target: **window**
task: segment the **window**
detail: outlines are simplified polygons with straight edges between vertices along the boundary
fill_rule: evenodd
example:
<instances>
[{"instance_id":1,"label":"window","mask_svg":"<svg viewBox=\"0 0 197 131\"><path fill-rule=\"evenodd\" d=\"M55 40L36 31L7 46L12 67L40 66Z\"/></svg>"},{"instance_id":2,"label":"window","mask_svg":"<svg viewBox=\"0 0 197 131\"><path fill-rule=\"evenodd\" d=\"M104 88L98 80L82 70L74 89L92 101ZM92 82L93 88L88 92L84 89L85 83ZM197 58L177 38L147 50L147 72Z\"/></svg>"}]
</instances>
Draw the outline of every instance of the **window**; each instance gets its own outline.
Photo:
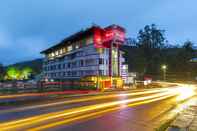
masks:
<instances>
[{"instance_id":1,"label":"window","mask_svg":"<svg viewBox=\"0 0 197 131\"><path fill-rule=\"evenodd\" d=\"M84 66L84 61L82 60L80 60L80 66Z\"/></svg>"},{"instance_id":2,"label":"window","mask_svg":"<svg viewBox=\"0 0 197 131\"><path fill-rule=\"evenodd\" d=\"M108 60L106 60L106 64L108 64Z\"/></svg>"},{"instance_id":3,"label":"window","mask_svg":"<svg viewBox=\"0 0 197 131\"><path fill-rule=\"evenodd\" d=\"M72 62L72 68L78 67L77 66L77 62Z\"/></svg>"},{"instance_id":4,"label":"window","mask_svg":"<svg viewBox=\"0 0 197 131\"><path fill-rule=\"evenodd\" d=\"M75 49L78 49L79 47L79 45L77 43L75 46Z\"/></svg>"},{"instance_id":5,"label":"window","mask_svg":"<svg viewBox=\"0 0 197 131\"><path fill-rule=\"evenodd\" d=\"M67 65L67 68L71 68L71 64L69 62Z\"/></svg>"},{"instance_id":6,"label":"window","mask_svg":"<svg viewBox=\"0 0 197 131\"><path fill-rule=\"evenodd\" d=\"M99 58L99 64L104 64L104 59L103 58Z\"/></svg>"},{"instance_id":7,"label":"window","mask_svg":"<svg viewBox=\"0 0 197 131\"><path fill-rule=\"evenodd\" d=\"M65 64L63 64L63 69L65 69Z\"/></svg>"},{"instance_id":8,"label":"window","mask_svg":"<svg viewBox=\"0 0 197 131\"><path fill-rule=\"evenodd\" d=\"M61 64L59 64L58 67L59 71L61 68Z\"/></svg>"},{"instance_id":9,"label":"window","mask_svg":"<svg viewBox=\"0 0 197 131\"><path fill-rule=\"evenodd\" d=\"M54 64L53 69L56 70L56 65L55 66Z\"/></svg>"},{"instance_id":10,"label":"window","mask_svg":"<svg viewBox=\"0 0 197 131\"><path fill-rule=\"evenodd\" d=\"M61 72L60 73L59 71L58 76L61 77Z\"/></svg>"},{"instance_id":11,"label":"window","mask_svg":"<svg viewBox=\"0 0 197 131\"><path fill-rule=\"evenodd\" d=\"M51 53L51 56L54 57L56 55L53 53Z\"/></svg>"},{"instance_id":12,"label":"window","mask_svg":"<svg viewBox=\"0 0 197 131\"><path fill-rule=\"evenodd\" d=\"M99 70L99 75L104 75L104 70Z\"/></svg>"},{"instance_id":13,"label":"window","mask_svg":"<svg viewBox=\"0 0 197 131\"><path fill-rule=\"evenodd\" d=\"M65 71L64 73L63 71L63 77L67 76L66 75Z\"/></svg>"},{"instance_id":14,"label":"window","mask_svg":"<svg viewBox=\"0 0 197 131\"><path fill-rule=\"evenodd\" d=\"M97 64L97 60L95 59L89 59L85 60L85 62L86 66L96 65Z\"/></svg>"},{"instance_id":15,"label":"window","mask_svg":"<svg viewBox=\"0 0 197 131\"><path fill-rule=\"evenodd\" d=\"M71 72L69 70L67 73L67 76L71 76Z\"/></svg>"},{"instance_id":16,"label":"window","mask_svg":"<svg viewBox=\"0 0 197 131\"><path fill-rule=\"evenodd\" d=\"M62 51L64 53L66 53L66 48L63 48Z\"/></svg>"},{"instance_id":17,"label":"window","mask_svg":"<svg viewBox=\"0 0 197 131\"><path fill-rule=\"evenodd\" d=\"M93 42L93 37L90 37L86 39L86 45L92 44Z\"/></svg>"},{"instance_id":18,"label":"window","mask_svg":"<svg viewBox=\"0 0 197 131\"><path fill-rule=\"evenodd\" d=\"M71 45L67 47L68 52L69 51L72 51L72 45Z\"/></svg>"},{"instance_id":19,"label":"window","mask_svg":"<svg viewBox=\"0 0 197 131\"><path fill-rule=\"evenodd\" d=\"M55 54L57 57L59 53L58 52L57 50L55 53Z\"/></svg>"},{"instance_id":20,"label":"window","mask_svg":"<svg viewBox=\"0 0 197 131\"><path fill-rule=\"evenodd\" d=\"M51 66L50 67L51 72L53 69L54 71L54 66L53 65Z\"/></svg>"}]
</instances>

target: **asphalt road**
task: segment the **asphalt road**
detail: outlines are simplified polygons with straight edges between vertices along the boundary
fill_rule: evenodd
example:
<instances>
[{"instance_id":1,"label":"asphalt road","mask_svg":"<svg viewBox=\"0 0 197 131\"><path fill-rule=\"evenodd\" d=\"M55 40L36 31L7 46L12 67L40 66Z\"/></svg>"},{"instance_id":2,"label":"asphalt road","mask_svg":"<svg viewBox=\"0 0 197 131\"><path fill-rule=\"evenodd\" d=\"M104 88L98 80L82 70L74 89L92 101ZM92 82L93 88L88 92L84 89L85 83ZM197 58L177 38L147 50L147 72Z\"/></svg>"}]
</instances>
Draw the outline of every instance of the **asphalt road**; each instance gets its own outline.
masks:
<instances>
[{"instance_id":1,"label":"asphalt road","mask_svg":"<svg viewBox=\"0 0 197 131\"><path fill-rule=\"evenodd\" d=\"M177 104L182 100L186 99L188 97L180 97L181 95L179 89L183 87L177 87L172 88L152 89L146 90L128 91L114 92L104 93L100 93L92 95L86 95L72 96L56 100L48 101L40 101L24 105L12 107L7 108L0 111L0 129L9 131L16 130L22 131L25 130L49 130L53 131L56 130L63 131L61 130L70 131L102 131L106 130L121 131L151 131L153 130L166 120L171 118L177 111L181 109L179 106L183 106L184 104ZM196 101L195 97L192 101ZM185 102L185 106L189 103Z\"/></svg>"}]
</instances>

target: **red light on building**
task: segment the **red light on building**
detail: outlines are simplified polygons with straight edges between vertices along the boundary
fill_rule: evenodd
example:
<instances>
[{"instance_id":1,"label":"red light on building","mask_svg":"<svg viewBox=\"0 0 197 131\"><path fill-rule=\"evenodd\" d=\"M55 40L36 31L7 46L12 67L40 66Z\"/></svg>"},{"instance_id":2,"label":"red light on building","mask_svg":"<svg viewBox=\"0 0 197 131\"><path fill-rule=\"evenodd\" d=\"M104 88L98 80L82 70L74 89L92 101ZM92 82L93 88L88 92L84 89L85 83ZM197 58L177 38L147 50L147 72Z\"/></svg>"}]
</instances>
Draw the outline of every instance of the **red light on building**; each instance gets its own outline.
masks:
<instances>
[{"instance_id":1,"label":"red light on building","mask_svg":"<svg viewBox=\"0 0 197 131\"><path fill-rule=\"evenodd\" d=\"M103 42L107 42L111 41L114 37L114 32L111 30L106 30L105 32L104 30L103 41Z\"/></svg>"},{"instance_id":2,"label":"red light on building","mask_svg":"<svg viewBox=\"0 0 197 131\"><path fill-rule=\"evenodd\" d=\"M109 42L114 40L120 42L124 42L125 38L125 31L119 28L115 28L114 26L110 27L109 27L105 29L104 34L105 34L103 40L103 42Z\"/></svg>"},{"instance_id":3,"label":"red light on building","mask_svg":"<svg viewBox=\"0 0 197 131\"><path fill-rule=\"evenodd\" d=\"M125 32L124 28L123 28L119 26L113 25L111 26L110 26L106 28L102 29L103 28L95 28L94 31L94 43L96 48L108 48L110 47L110 43L113 41L121 43L120 44L124 42L125 40Z\"/></svg>"},{"instance_id":4,"label":"red light on building","mask_svg":"<svg viewBox=\"0 0 197 131\"><path fill-rule=\"evenodd\" d=\"M102 30L98 28L95 28L94 31L94 44L96 48L103 48L102 34Z\"/></svg>"}]
</instances>

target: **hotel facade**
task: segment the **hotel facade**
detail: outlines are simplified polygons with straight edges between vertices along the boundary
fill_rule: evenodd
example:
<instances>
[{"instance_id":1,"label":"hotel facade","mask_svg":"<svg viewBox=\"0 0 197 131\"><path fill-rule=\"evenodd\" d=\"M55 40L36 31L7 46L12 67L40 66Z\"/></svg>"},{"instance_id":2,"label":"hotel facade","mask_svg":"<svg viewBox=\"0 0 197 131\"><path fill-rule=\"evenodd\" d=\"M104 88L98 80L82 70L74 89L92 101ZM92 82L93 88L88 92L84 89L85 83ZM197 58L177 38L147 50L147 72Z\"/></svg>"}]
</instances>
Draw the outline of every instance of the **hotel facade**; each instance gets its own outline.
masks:
<instances>
[{"instance_id":1,"label":"hotel facade","mask_svg":"<svg viewBox=\"0 0 197 131\"><path fill-rule=\"evenodd\" d=\"M41 52L45 57L43 67L43 73L45 78L48 79L67 81L73 80L84 81L93 81L97 84L99 80L100 85L106 88L107 87L109 88L113 86L121 85L123 76L125 69L123 63L126 61L123 57L123 52L121 52L119 48L125 41L125 30L123 27L116 25L112 25L105 28L98 26L93 26L85 30L76 33L68 37L59 43Z\"/></svg>"}]
</instances>

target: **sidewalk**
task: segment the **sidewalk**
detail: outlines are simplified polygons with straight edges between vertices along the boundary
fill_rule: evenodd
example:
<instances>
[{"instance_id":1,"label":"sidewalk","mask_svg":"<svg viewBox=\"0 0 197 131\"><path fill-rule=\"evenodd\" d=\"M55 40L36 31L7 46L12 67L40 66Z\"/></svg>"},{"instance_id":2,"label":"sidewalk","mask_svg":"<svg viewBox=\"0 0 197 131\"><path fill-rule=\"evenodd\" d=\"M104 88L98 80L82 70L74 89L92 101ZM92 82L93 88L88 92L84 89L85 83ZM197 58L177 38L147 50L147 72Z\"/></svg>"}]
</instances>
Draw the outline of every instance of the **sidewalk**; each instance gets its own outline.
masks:
<instances>
[{"instance_id":1,"label":"sidewalk","mask_svg":"<svg viewBox=\"0 0 197 131\"><path fill-rule=\"evenodd\" d=\"M168 131L197 131L197 102L193 105L192 105L178 115L176 119L175 119L167 130Z\"/></svg>"}]
</instances>

